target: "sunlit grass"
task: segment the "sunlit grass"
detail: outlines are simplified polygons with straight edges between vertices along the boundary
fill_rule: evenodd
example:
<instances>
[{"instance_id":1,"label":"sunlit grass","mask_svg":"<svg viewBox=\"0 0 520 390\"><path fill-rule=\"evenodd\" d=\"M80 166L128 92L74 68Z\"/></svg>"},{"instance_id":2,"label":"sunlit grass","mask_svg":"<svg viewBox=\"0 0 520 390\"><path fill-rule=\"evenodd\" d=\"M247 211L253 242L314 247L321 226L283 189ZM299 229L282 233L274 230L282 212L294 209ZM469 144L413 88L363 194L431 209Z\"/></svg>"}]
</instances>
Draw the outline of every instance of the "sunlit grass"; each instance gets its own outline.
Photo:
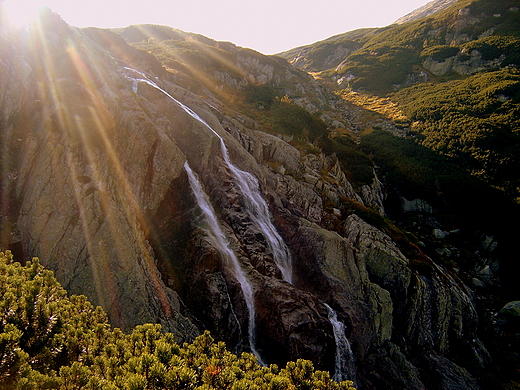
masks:
<instances>
[{"instance_id":1,"label":"sunlit grass","mask_svg":"<svg viewBox=\"0 0 520 390\"><path fill-rule=\"evenodd\" d=\"M373 111L395 122L405 122L409 121L408 117L404 114L396 103L387 98L383 98L373 95L346 90L344 90L339 93L340 97L366 109Z\"/></svg>"}]
</instances>

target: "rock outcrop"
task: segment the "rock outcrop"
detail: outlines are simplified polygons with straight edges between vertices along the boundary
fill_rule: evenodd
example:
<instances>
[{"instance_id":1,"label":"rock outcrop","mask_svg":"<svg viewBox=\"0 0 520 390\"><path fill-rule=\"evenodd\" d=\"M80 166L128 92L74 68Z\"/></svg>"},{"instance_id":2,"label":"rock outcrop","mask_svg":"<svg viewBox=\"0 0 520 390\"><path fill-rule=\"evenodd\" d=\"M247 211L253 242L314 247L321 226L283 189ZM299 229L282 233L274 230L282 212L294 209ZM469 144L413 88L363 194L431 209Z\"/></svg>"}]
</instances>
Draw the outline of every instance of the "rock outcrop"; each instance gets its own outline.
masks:
<instances>
[{"instance_id":1,"label":"rock outcrop","mask_svg":"<svg viewBox=\"0 0 520 390\"><path fill-rule=\"evenodd\" d=\"M479 72L500 67L507 57L502 54L497 58L489 60L483 60L481 51L475 50L471 50L469 54L462 53L459 55L447 58L442 61L437 61L431 57L426 58L422 63L422 66L427 70L436 76L443 76L452 71L461 75L470 75Z\"/></svg>"},{"instance_id":2,"label":"rock outcrop","mask_svg":"<svg viewBox=\"0 0 520 390\"><path fill-rule=\"evenodd\" d=\"M315 71L319 69L331 69L336 67L347 57L360 47L359 46L350 41L344 43L339 40L336 42L323 42L325 49L315 50L308 46L292 50L295 51L288 60L295 67L307 71ZM327 51L328 55L322 58L325 51Z\"/></svg>"},{"instance_id":3,"label":"rock outcrop","mask_svg":"<svg viewBox=\"0 0 520 390\"><path fill-rule=\"evenodd\" d=\"M427 17L448 7L457 1L455 0L433 0L404 16L395 21L395 24L402 24L423 18Z\"/></svg>"}]
</instances>

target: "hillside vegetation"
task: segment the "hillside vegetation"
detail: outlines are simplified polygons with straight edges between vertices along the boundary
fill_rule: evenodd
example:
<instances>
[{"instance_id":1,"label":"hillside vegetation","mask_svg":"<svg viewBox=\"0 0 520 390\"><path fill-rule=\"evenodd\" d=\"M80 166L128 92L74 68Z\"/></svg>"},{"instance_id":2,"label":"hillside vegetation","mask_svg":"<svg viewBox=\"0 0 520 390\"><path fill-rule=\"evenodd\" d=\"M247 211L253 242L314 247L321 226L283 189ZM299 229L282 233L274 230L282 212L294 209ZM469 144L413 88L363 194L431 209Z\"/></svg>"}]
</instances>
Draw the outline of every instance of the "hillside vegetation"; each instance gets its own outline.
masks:
<instances>
[{"instance_id":1,"label":"hillside vegetation","mask_svg":"<svg viewBox=\"0 0 520 390\"><path fill-rule=\"evenodd\" d=\"M329 373L315 370L311 362L304 360L289 362L285 368L278 368L275 364L268 367L261 366L252 354L247 353L237 356L229 352L223 342L216 342L207 331L191 343L176 344L172 334L161 332L161 325L149 324L138 326L129 334L125 334L118 329L110 326L105 312L99 307L93 307L85 297L73 295L69 297L50 271L45 269L36 258L24 266L14 260L12 254L8 251L0 254L0 380L1 389L172 389L248 389L271 390L295 389L354 390L350 381L337 383L331 380Z\"/></svg>"},{"instance_id":2,"label":"hillside vegetation","mask_svg":"<svg viewBox=\"0 0 520 390\"><path fill-rule=\"evenodd\" d=\"M416 122L413 130L422 145L456 159L462 167L491 185L500 189L513 198L517 198L520 185L520 162L518 156L518 149L520 145L520 72L515 68L507 68L496 71L479 73L462 80L456 80L440 83L428 83L416 85L399 92L393 96L410 119Z\"/></svg>"},{"instance_id":3,"label":"hillside vegetation","mask_svg":"<svg viewBox=\"0 0 520 390\"><path fill-rule=\"evenodd\" d=\"M520 115L519 85L520 43L520 12L517 1L461 0L451 6L429 17L398 25L393 25L363 34L338 36L308 47L298 55L307 56L307 63L319 63L316 52L322 52L330 42L356 42L361 47L341 59L330 70L322 67L320 77L329 80L340 88L390 98L408 118L416 142L436 152L453 159L454 163L492 187L498 188L514 200L520 197L520 163L518 155ZM297 53L296 49L281 55L293 62Z\"/></svg>"},{"instance_id":4,"label":"hillside vegetation","mask_svg":"<svg viewBox=\"0 0 520 390\"><path fill-rule=\"evenodd\" d=\"M487 0L461 0L452 6L430 17L399 25L393 25L378 29L355 40L363 46L345 58L336 66L330 69L320 69L325 75L336 77L351 76L350 87L384 95L413 81L410 77L421 72L424 58L430 56L440 62L457 55L459 61L469 60L470 51L475 49L481 51L484 61L491 61L504 55L505 59L500 62L501 66L518 63L518 44L520 16L517 2L510 0L504 0L492 2Z\"/></svg>"}]
</instances>

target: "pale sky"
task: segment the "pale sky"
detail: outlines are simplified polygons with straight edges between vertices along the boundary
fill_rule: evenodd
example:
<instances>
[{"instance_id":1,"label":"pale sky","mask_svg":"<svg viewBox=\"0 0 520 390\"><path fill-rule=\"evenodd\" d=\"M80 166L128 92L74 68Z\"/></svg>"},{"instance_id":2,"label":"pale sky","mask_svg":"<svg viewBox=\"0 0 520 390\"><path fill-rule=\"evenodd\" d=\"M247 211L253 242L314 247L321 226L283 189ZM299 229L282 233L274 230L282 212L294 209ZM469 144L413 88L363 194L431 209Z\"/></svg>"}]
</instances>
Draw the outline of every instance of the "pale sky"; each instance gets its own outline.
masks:
<instances>
[{"instance_id":1,"label":"pale sky","mask_svg":"<svg viewBox=\"0 0 520 390\"><path fill-rule=\"evenodd\" d=\"M3 0L6 8L15 7L25 16L30 15L31 10L36 8L35 4L45 4L59 14L67 23L79 27L123 27L133 24L144 24L148 23L167 25L188 32L198 33L220 41L229 41L241 46L251 48L266 54L272 54L325 39L331 36L363 27L381 27L389 25L400 17L429 2L429 0L267 0L258 1L236 0L83 0Z\"/></svg>"}]
</instances>

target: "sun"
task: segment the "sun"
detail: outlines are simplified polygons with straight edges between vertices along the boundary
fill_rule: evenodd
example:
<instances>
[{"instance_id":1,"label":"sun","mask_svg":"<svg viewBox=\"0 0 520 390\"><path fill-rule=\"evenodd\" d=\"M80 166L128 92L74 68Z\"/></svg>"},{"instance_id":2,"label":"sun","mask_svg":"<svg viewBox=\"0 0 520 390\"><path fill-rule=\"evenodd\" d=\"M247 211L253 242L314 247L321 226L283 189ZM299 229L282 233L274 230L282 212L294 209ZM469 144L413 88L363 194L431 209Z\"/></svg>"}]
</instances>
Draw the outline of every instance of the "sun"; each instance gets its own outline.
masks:
<instances>
[{"instance_id":1,"label":"sun","mask_svg":"<svg viewBox=\"0 0 520 390\"><path fill-rule=\"evenodd\" d=\"M42 0L6 0L0 3L2 6L8 23L19 28L21 28L31 25L37 18L41 8L46 6L45 5Z\"/></svg>"}]
</instances>

